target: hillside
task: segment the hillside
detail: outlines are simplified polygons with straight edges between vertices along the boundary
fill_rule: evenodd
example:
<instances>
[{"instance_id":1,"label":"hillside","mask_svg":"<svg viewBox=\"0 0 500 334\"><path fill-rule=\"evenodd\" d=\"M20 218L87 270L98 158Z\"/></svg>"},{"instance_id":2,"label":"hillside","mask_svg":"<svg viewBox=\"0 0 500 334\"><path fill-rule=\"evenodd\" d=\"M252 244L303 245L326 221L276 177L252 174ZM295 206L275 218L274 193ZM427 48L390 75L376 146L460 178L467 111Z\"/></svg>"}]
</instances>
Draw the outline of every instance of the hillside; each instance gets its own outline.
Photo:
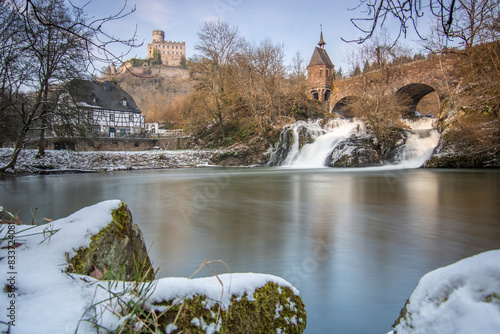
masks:
<instances>
[{"instance_id":1,"label":"hillside","mask_svg":"<svg viewBox=\"0 0 500 334\"><path fill-rule=\"evenodd\" d=\"M158 66L129 68L114 75L109 75L105 78L115 81L126 91L132 96L146 118L146 122L170 123L175 127L182 127L180 115L172 111L170 107L175 99L179 97L185 96L192 90L193 82L189 76L189 70L178 67Z\"/></svg>"}]
</instances>

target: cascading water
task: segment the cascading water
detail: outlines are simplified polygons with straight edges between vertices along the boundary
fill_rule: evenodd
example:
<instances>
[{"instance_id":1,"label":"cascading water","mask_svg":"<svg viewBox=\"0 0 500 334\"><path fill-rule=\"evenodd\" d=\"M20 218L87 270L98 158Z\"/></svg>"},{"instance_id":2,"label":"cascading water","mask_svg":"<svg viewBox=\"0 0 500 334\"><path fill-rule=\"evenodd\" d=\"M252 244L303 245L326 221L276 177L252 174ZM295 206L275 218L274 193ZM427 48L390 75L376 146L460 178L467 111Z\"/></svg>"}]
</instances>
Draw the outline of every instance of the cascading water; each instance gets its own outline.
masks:
<instances>
[{"instance_id":1,"label":"cascading water","mask_svg":"<svg viewBox=\"0 0 500 334\"><path fill-rule=\"evenodd\" d=\"M392 158L388 161L383 159L372 159L371 153L375 151L365 144L371 142L370 136L367 132L363 122L359 120L331 120L326 123L322 120L310 121L299 121L286 127L281 134L279 142L270 151L270 165L304 168L317 168L329 166L335 166L335 162L354 154L358 155L355 166L359 167L361 165L371 166L384 164L406 168L416 168L421 166L425 161L429 159L439 139L439 132L432 127L432 119L423 118L415 121L405 121L411 130L406 131L406 140L402 142L400 146L396 148ZM348 162L345 166L351 166Z\"/></svg>"},{"instance_id":2,"label":"cascading water","mask_svg":"<svg viewBox=\"0 0 500 334\"><path fill-rule=\"evenodd\" d=\"M399 148L398 151L395 162L402 167L413 168L417 168L421 166L431 157L435 147L436 147L440 138L440 134L433 126L433 118L421 118L414 121L406 121L405 123L412 129L409 133L406 143Z\"/></svg>"}]
</instances>

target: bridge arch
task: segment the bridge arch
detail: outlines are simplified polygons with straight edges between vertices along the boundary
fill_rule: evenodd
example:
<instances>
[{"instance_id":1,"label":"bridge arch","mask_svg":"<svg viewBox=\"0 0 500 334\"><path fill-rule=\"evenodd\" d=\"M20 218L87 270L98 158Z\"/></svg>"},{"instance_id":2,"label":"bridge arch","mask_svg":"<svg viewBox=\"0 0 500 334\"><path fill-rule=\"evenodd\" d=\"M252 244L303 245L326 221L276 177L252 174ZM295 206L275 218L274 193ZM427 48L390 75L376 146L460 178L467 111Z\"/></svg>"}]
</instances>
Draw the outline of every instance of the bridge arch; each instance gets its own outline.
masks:
<instances>
[{"instance_id":1,"label":"bridge arch","mask_svg":"<svg viewBox=\"0 0 500 334\"><path fill-rule=\"evenodd\" d=\"M346 96L342 98L338 101L336 102L331 111L331 113L336 113L342 116L347 117L353 117L353 115L350 109L350 105L357 101L361 99L360 97L352 95L348 96Z\"/></svg>"},{"instance_id":2,"label":"bridge arch","mask_svg":"<svg viewBox=\"0 0 500 334\"><path fill-rule=\"evenodd\" d=\"M396 96L401 97L408 100L407 112L414 115L416 110L417 110L417 106L422 99L427 95L433 92L436 92L436 89L429 85L421 83L412 83L404 86L398 89L394 94Z\"/></svg>"}]
</instances>

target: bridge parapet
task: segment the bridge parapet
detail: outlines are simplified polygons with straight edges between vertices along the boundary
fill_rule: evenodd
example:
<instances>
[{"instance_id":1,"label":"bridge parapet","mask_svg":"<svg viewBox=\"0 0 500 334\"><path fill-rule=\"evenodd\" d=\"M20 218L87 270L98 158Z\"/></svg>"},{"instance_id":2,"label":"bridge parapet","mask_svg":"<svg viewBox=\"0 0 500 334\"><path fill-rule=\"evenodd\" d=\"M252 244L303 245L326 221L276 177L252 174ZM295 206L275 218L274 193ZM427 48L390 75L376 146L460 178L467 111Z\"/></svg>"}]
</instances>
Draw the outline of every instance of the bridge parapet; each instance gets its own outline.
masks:
<instances>
[{"instance_id":1,"label":"bridge parapet","mask_svg":"<svg viewBox=\"0 0 500 334\"><path fill-rule=\"evenodd\" d=\"M451 90L456 87L459 81L459 74L457 70L458 61L460 60L459 55L452 53L436 56L407 63L399 64L393 64L382 69L373 70L350 78L334 82L330 100L330 110L334 110L347 101L363 96L367 92L367 88L370 84L381 82L381 77L384 73L385 80L382 84L387 85L387 94L406 94L409 98L411 102L410 108L415 108L420 100L426 95L436 90L440 101L449 96Z\"/></svg>"}]
</instances>

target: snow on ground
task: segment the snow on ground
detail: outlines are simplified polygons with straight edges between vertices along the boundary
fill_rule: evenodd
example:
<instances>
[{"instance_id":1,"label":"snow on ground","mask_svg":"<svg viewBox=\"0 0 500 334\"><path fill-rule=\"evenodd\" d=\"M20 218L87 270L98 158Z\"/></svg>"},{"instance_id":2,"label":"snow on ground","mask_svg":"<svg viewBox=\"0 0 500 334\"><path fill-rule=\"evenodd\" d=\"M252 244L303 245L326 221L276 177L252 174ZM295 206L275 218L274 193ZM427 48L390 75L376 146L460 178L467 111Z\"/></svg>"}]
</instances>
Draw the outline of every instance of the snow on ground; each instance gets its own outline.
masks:
<instances>
[{"instance_id":1,"label":"snow on ground","mask_svg":"<svg viewBox=\"0 0 500 334\"><path fill-rule=\"evenodd\" d=\"M394 328L398 334L427 334L431 333L448 334L495 334L500 333L500 250L494 250L461 260L453 264L433 271L423 276L410 298L406 308L406 317Z\"/></svg>"},{"instance_id":2,"label":"snow on ground","mask_svg":"<svg viewBox=\"0 0 500 334\"><path fill-rule=\"evenodd\" d=\"M77 169L81 170L104 171L135 169L146 169L180 167L192 167L209 166L213 157L224 152L220 150L187 150L165 151L125 151L113 152L107 151L103 152L99 151L78 152L72 151L57 151L47 150L44 156L40 158L36 158L37 150L22 150L18 158L15 170L18 173L36 173L42 170ZM13 149L7 148L0 148L0 166L6 165L10 159Z\"/></svg>"},{"instance_id":3,"label":"snow on ground","mask_svg":"<svg viewBox=\"0 0 500 334\"><path fill-rule=\"evenodd\" d=\"M10 333L62 333L96 333L91 323L83 321L91 305L96 305L101 310L99 324L106 328L113 329L120 325L125 319L116 315L116 299L110 299L110 291L117 293L128 288L129 284L121 283L112 284L106 281L97 281L90 277L65 273L67 262L66 253L71 258L78 248L89 244L91 235L95 234L111 222L111 211L121 206L120 200L110 200L83 209L65 218L43 225L36 226L22 225L0 225L0 267L2 274L2 290L0 300L3 310L0 314L0 331L7 332L9 321L12 325ZM269 275L249 273L245 274L225 274L215 277L191 279L183 278L162 278L154 282L154 291L151 296L151 300L168 300L172 298L188 298L195 294L203 294L213 301L220 301L225 307L229 305L231 296L253 296L254 291L269 282L289 287L298 295L297 290L281 278ZM22 245L12 250L7 247L14 245L14 241ZM134 298L129 294L120 298Z\"/></svg>"}]
</instances>

